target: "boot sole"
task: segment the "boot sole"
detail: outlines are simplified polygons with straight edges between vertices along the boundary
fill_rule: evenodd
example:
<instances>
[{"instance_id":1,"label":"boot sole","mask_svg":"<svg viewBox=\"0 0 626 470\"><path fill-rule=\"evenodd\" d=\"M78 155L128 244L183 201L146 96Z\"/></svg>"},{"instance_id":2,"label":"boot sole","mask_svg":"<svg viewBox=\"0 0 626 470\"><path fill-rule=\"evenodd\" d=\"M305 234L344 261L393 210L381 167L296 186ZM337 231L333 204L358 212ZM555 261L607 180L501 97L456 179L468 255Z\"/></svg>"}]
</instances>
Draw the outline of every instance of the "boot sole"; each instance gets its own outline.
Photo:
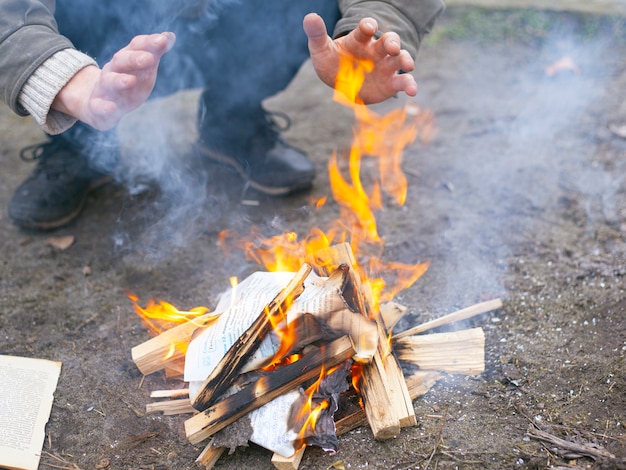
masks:
<instances>
[{"instance_id":1,"label":"boot sole","mask_svg":"<svg viewBox=\"0 0 626 470\"><path fill-rule=\"evenodd\" d=\"M288 186L267 186L251 179L243 166L233 158L229 156L207 148L196 143L195 148L197 153L214 162L228 166L236 170L239 175L249 186L258 191L267 195L274 196L283 196L308 189L312 186L312 181L304 182Z\"/></svg>"}]
</instances>

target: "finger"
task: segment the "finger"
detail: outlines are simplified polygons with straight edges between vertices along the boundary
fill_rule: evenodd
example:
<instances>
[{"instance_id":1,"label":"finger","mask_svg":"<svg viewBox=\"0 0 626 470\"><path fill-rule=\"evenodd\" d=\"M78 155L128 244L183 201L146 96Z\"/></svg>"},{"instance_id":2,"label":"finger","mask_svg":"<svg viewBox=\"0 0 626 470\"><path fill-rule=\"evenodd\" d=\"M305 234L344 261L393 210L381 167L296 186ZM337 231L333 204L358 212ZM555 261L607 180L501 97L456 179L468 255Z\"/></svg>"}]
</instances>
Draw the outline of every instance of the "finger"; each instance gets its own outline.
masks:
<instances>
[{"instance_id":1,"label":"finger","mask_svg":"<svg viewBox=\"0 0 626 470\"><path fill-rule=\"evenodd\" d=\"M113 56L110 63L111 69L117 72L125 72L130 73L148 69L155 66L158 60L152 53L144 51L135 51L126 49L122 49Z\"/></svg>"},{"instance_id":2,"label":"finger","mask_svg":"<svg viewBox=\"0 0 626 470\"><path fill-rule=\"evenodd\" d=\"M105 96L110 96L132 88L136 85L138 80L136 76L132 74L118 73L109 71L101 74L100 81L100 88Z\"/></svg>"},{"instance_id":3,"label":"finger","mask_svg":"<svg viewBox=\"0 0 626 470\"><path fill-rule=\"evenodd\" d=\"M418 90L418 86L416 81L414 77L410 74L397 74L392 81L392 86L396 92L403 92L410 96L416 96Z\"/></svg>"},{"instance_id":4,"label":"finger","mask_svg":"<svg viewBox=\"0 0 626 470\"><path fill-rule=\"evenodd\" d=\"M395 56L399 54L401 50L401 42L400 38L397 33L393 32L387 32L377 40L375 47L376 52L382 55L390 55Z\"/></svg>"},{"instance_id":5,"label":"finger","mask_svg":"<svg viewBox=\"0 0 626 470\"><path fill-rule=\"evenodd\" d=\"M146 35L139 35L134 37L125 49L128 50L141 50L153 53L160 56L169 51L174 45L176 41L176 37L174 33L168 32L163 32L165 33Z\"/></svg>"},{"instance_id":6,"label":"finger","mask_svg":"<svg viewBox=\"0 0 626 470\"><path fill-rule=\"evenodd\" d=\"M407 50L401 50L398 57L399 65L398 69L407 72L412 72L415 67L415 62L413 58Z\"/></svg>"},{"instance_id":7,"label":"finger","mask_svg":"<svg viewBox=\"0 0 626 470\"><path fill-rule=\"evenodd\" d=\"M328 42L330 38L328 37L325 24L322 18L318 15L314 13L311 13L306 15L303 21L303 27L308 39L309 50L312 55L328 48Z\"/></svg>"},{"instance_id":8,"label":"finger","mask_svg":"<svg viewBox=\"0 0 626 470\"><path fill-rule=\"evenodd\" d=\"M373 38L376 33L378 29L378 25L375 19L367 17L369 18L364 18L360 21L358 27L351 33L355 40L361 43L367 43Z\"/></svg>"}]
</instances>

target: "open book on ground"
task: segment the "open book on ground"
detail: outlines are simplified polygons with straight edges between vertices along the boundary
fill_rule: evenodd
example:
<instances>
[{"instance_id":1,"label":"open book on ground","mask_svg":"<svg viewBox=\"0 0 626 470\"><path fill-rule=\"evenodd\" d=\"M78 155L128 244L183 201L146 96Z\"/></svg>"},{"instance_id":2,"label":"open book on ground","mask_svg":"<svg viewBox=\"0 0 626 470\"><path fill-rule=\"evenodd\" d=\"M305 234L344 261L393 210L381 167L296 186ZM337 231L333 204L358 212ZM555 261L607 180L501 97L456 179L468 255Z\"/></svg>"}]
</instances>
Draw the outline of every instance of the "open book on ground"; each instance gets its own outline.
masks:
<instances>
[{"instance_id":1,"label":"open book on ground","mask_svg":"<svg viewBox=\"0 0 626 470\"><path fill-rule=\"evenodd\" d=\"M0 355L0 468L20 470L34 470L38 468L45 435L45 426L49 418L55 391L60 373L62 363L47 360L4 355Z\"/></svg>"}]
</instances>

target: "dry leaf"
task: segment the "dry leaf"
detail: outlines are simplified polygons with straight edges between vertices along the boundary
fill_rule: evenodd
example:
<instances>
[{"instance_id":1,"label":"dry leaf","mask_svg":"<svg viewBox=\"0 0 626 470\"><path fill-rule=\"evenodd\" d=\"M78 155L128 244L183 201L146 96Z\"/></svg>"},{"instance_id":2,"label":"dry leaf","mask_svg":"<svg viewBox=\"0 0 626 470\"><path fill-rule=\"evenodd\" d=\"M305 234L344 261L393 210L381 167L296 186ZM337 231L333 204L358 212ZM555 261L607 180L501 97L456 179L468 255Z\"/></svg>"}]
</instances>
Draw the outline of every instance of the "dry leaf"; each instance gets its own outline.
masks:
<instances>
[{"instance_id":1,"label":"dry leaf","mask_svg":"<svg viewBox=\"0 0 626 470\"><path fill-rule=\"evenodd\" d=\"M65 250L71 246L75 242L75 237L71 235L66 235L68 236L53 237L46 239L44 243L53 247L60 250Z\"/></svg>"}]
</instances>

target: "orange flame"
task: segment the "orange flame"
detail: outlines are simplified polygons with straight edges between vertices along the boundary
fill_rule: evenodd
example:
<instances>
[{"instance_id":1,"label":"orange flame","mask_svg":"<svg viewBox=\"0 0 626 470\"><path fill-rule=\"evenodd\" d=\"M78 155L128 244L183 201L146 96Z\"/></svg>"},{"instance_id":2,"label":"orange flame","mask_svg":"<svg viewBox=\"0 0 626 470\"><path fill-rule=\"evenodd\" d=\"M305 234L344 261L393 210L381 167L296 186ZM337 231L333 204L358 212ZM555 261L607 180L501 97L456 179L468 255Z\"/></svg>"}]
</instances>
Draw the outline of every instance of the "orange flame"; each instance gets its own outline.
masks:
<instances>
[{"instance_id":1,"label":"orange flame","mask_svg":"<svg viewBox=\"0 0 626 470\"><path fill-rule=\"evenodd\" d=\"M333 228L324 231L315 227L301 240L295 232L288 232L267 238L262 236L256 226L252 229L249 238L227 231L221 232L219 241L225 253L234 248L242 249L248 258L264 266L269 271L296 271L301 265L306 256L336 243L349 242L357 259L364 257L370 260L366 266L356 265L357 272L372 293L375 312L380 302L392 299L398 292L409 287L426 271L428 264L384 263L380 260L385 241L379 236L375 213L383 208L383 194L387 194L399 205L405 204L407 193L407 180L402 170L402 150L419 136L424 141L430 140L434 135L432 116L412 103L381 116L363 105L358 93L365 77L372 69L372 62L343 57L341 61L335 88L335 100L353 109L356 119L352 144L348 157L348 178L343 178L337 153L333 153L328 164L329 180L333 197L340 207L340 216L329 225ZM369 192L361 180L361 162L363 157L378 158L379 180L372 182ZM315 204L318 208L324 205L326 199L320 199ZM395 272L395 280L390 274ZM387 279L383 281L382 272Z\"/></svg>"},{"instance_id":2,"label":"orange flame","mask_svg":"<svg viewBox=\"0 0 626 470\"><path fill-rule=\"evenodd\" d=\"M298 423L302 422L298 435L303 445L307 436L314 435L319 415L330 406L329 399L324 399L316 398L315 395L319 390L321 382L326 376L331 374L342 366L340 365L333 367L327 371L323 364L318 379L304 391L306 401L293 418L293 422Z\"/></svg>"},{"instance_id":3,"label":"orange flame","mask_svg":"<svg viewBox=\"0 0 626 470\"><path fill-rule=\"evenodd\" d=\"M150 299L144 308L138 304L139 297L132 293L127 293L128 298L132 301L135 312L137 313L150 333L154 336L161 334L166 330L177 324L184 323L197 318L209 312L208 308L203 306L199 306L187 311L178 310L175 306L167 302Z\"/></svg>"},{"instance_id":4,"label":"orange flame","mask_svg":"<svg viewBox=\"0 0 626 470\"><path fill-rule=\"evenodd\" d=\"M289 352L297 339L296 334L296 329L294 323L287 323L287 312L292 304L294 299L290 297L286 299L284 308L279 308L275 315L271 315L267 309L267 305L265 313L269 316L268 317L273 330L278 336L280 340L280 344L279 348L276 352L268 365L263 368L268 369L274 367L283 361L283 359ZM291 356L291 360L297 359L298 356Z\"/></svg>"}]
</instances>

